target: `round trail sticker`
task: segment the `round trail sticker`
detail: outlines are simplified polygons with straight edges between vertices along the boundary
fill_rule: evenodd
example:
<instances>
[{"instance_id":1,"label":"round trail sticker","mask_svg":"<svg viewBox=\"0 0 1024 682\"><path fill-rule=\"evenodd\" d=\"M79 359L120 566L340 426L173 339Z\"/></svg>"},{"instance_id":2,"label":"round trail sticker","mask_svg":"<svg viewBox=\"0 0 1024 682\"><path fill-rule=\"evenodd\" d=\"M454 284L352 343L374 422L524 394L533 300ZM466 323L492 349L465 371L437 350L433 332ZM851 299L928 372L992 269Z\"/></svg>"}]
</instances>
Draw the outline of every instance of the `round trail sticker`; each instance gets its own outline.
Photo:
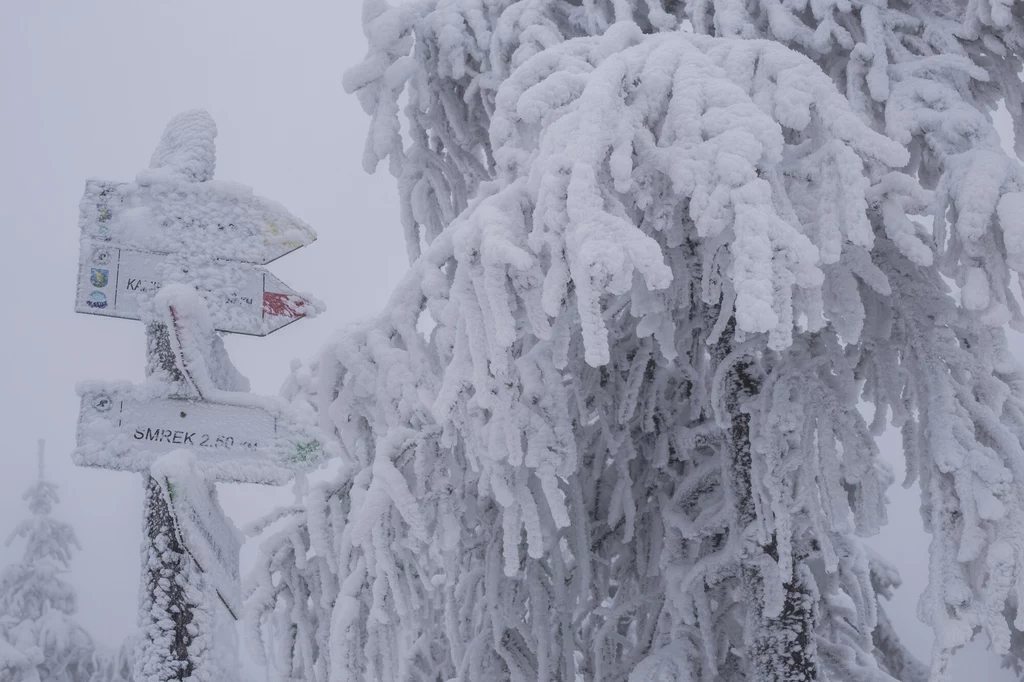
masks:
<instances>
[{"instance_id":1,"label":"round trail sticker","mask_svg":"<svg viewBox=\"0 0 1024 682\"><path fill-rule=\"evenodd\" d=\"M107 307L107 297L102 291L94 291L89 294L86 302L89 307L101 309Z\"/></svg>"}]
</instances>

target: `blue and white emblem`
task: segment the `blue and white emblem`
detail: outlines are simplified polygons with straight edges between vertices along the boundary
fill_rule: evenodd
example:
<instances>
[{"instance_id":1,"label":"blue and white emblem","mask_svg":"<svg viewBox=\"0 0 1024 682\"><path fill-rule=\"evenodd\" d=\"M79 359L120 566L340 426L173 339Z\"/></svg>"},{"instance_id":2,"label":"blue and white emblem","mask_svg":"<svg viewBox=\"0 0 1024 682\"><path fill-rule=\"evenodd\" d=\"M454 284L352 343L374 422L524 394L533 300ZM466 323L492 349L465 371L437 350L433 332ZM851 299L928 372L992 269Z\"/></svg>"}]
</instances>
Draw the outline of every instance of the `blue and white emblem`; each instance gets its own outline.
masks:
<instances>
[{"instance_id":1,"label":"blue and white emblem","mask_svg":"<svg viewBox=\"0 0 1024 682\"><path fill-rule=\"evenodd\" d=\"M90 282L94 287L101 288L105 287L109 281L109 270L100 268L91 268Z\"/></svg>"}]
</instances>

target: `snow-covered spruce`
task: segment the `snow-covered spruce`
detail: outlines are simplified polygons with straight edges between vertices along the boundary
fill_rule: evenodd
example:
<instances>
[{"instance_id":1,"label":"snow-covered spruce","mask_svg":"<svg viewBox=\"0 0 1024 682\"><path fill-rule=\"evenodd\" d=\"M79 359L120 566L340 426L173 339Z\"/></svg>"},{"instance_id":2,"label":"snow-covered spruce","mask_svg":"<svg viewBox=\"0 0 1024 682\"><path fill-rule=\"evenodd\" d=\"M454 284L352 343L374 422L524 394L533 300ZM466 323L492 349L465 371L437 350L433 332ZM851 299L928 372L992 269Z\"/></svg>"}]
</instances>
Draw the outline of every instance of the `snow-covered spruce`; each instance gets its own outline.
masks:
<instances>
[{"instance_id":1,"label":"snow-covered spruce","mask_svg":"<svg viewBox=\"0 0 1024 682\"><path fill-rule=\"evenodd\" d=\"M926 673L903 649L878 605L897 579L858 542L883 524L890 473L878 459L874 438L890 421L903 430L910 481L921 478L926 527L934 537L922 614L937 631L931 677L943 680L949 653L981 628L1000 652L1012 643L1002 607L1020 589L1024 413L1001 325L1021 319L1010 277L1021 266L1021 167L1001 151L989 114L1002 96L1019 118L1021 21L1014 3L694 0L690 1L429 0L395 5L366 0L363 13L370 53L345 79L372 117L365 161L370 169L387 156L399 183L411 269L381 317L341 332L315 364L296 368L286 392L315 406L346 449L339 475L277 521L250 587L251 641L283 679L740 680L921 681ZM860 399L874 404L877 419L867 425L856 408ZM398 103L405 94L409 138L402 138Z\"/></svg>"},{"instance_id":2,"label":"snow-covered spruce","mask_svg":"<svg viewBox=\"0 0 1024 682\"><path fill-rule=\"evenodd\" d=\"M104 679L97 671L96 650L92 638L73 617L77 609L77 598L74 588L62 576L68 572L73 550L79 546L71 525L54 519L50 512L59 501L56 484L45 478L43 464L43 441L39 440L39 479L23 494L33 516L18 525L8 539L8 545L17 538L26 544L21 562L6 567L0 575L0 682L87 682Z\"/></svg>"}]
</instances>

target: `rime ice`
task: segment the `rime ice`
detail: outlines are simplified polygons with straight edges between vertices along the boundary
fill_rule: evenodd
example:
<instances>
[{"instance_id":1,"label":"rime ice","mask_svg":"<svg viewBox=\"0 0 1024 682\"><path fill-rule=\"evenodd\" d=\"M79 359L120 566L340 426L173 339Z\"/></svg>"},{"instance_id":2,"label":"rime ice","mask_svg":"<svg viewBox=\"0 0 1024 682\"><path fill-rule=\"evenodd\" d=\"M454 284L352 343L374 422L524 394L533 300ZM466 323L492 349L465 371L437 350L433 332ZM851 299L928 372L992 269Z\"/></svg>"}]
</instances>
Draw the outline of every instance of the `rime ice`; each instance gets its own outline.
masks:
<instances>
[{"instance_id":1,"label":"rime ice","mask_svg":"<svg viewBox=\"0 0 1024 682\"><path fill-rule=\"evenodd\" d=\"M410 269L378 319L342 330L313 363L295 367L286 392L313 407L344 446L340 474L273 518L248 600L251 645L284 679L722 680L751 682L945 680L951 652L983 630L997 653L1019 654L1003 607L1020 603L1024 562L1024 403L1002 325L1024 323L1020 305L1022 170L1001 148L989 114L1004 98L1023 144L1020 3L727 0L552 2L548 0L365 0L366 59L344 77L371 117L363 165L372 170L386 158L398 184ZM861 542L886 522L885 488L893 481L874 440L887 427L901 429L909 483L920 481L924 527L931 533L930 580L919 609L937 636L930 667L916 661L897 640L883 606L899 578Z\"/></svg>"}]
</instances>

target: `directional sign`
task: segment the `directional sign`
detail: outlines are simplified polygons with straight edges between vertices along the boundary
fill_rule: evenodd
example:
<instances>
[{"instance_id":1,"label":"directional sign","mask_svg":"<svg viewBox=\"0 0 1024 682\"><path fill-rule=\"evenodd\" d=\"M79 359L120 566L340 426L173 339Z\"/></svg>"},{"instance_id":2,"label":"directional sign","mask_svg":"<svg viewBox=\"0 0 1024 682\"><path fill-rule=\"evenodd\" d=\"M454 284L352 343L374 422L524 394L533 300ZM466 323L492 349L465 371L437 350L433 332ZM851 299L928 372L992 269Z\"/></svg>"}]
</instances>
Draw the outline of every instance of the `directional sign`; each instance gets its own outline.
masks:
<instances>
[{"instance_id":1,"label":"directional sign","mask_svg":"<svg viewBox=\"0 0 1024 682\"><path fill-rule=\"evenodd\" d=\"M76 312L138 320L142 317L141 302L151 298L167 281L186 281L198 288L209 309L214 326L218 331L263 336L279 329L301 318L318 312L317 305L299 295L262 267L240 262L185 259L175 254L160 254L121 247L101 241L83 240L82 245L76 307Z\"/></svg>"},{"instance_id":2,"label":"directional sign","mask_svg":"<svg viewBox=\"0 0 1024 682\"><path fill-rule=\"evenodd\" d=\"M178 531L188 552L208 579L233 617L238 620L241 614L242 604L239 569L239 559L242 536L225 514L217 501L215 488L195 469L195 458L189 453L180 452L161 459L154 464L151 473L163 487Z\"/></svg>"},{"instance_id":3,"label":"directional sign","mask_svg":"<svg viewBox=\"0 0 1024 682\"><path fill-rule=\"evenodd\" d=\"M184 448L196 453L199 468L212 479L220 481L280 484L290 479L296 471L314 466L324 456L321 436L311 419L296 415L283 400L233 393L238 402L219 402L153 395L160 387L146 384L135 386L119 383L92 382L81 391L81 405L74 461L80 465L145 473L160 454Z\"/></svg>"},{"instance_id":4,"label":"directional sign","mask_svg":"<svg viewBox=\"0 0 1024 682\"><path fill-rule=\"evenodd\" d=\"M280 205L255 195L245 186L222 181L189 182L162 169L153 169L140 173L136 183L117 183L94 180L87 181L80 207L80 226L83 237L158 253L192 253L211 259L225 259L260 264L265 264L316 240L315 232Z\"/></svg>"}]
</instances>

